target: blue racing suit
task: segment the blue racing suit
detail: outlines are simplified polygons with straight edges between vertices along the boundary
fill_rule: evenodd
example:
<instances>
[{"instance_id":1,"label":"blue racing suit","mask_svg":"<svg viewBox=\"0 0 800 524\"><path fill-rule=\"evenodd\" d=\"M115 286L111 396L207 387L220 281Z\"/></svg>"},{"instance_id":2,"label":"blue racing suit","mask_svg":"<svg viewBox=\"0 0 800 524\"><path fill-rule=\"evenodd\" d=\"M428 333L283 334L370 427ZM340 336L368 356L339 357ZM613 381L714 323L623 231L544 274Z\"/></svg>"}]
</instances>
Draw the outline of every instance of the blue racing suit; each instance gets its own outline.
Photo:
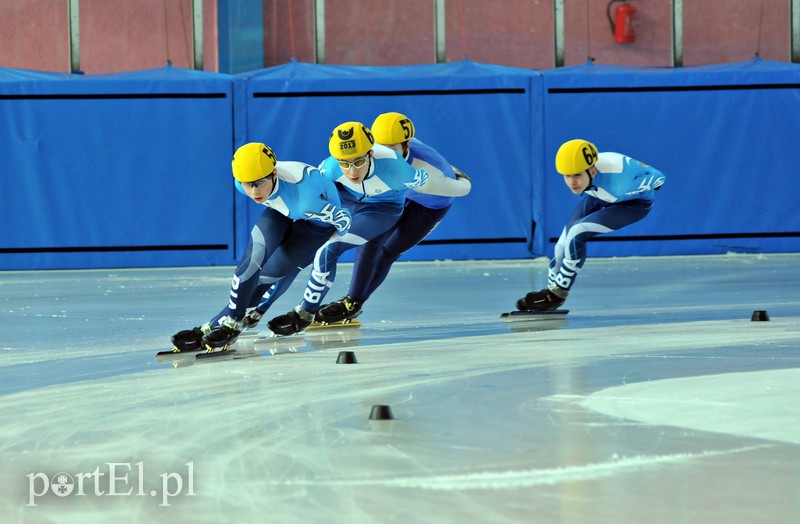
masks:
<instances>
[{"instance_id":1,"label":"blue racing suit","mask_svg":"<svg viewBox=\"0 0 800 524\"><path fill-rule=\"evenodd\" d=\"M329 239L317 251L314 257L312 272L305 288L301 308L314 314L320 307L335 278L337 260L343 252L362 245L384 232L396 223L402 212L407 193L411 188L427 194L436 194L446 196L458 196L468 193L471 186L468 180L447 178L440 172L429 173L425 170L413 167L403 159L401 155L388 147L377 144L373 146L368 175L359 183L354 183L345 177L335 158L329 157L319 165L324 175L337 184L342 205L350 211L352 218L350 229L344 236Z\"/></svg>"},{"instance_id":2,"label":"blue racing suit","mask_svg":"<svg viewBox=\"0 0 800 524\"><path fill-rule=\"evenodd\" d=\"M583 193L583 197L568 220L555 246L554 255L549 265L548 278L548 287L558 295L566 295L573 284L578 272L584 265L586 258L586 242L595 235L611 232L638 221L645 217L652 207L656 191L664 184L666 176L658 170L620 153L605 152L599 154L596 164L597 173L587 189Z\"/></svg>"},{"instance_id":3,"label":"blue racing suit","mask_svg":"<svg viewBox=\"0 0 800 524\"><path fill-rule=\"evenodd\" d=\"M336 263L342 253L352 248L362 246L391 228L403 213L405 197L413 191L425 196L440 195L444 198L462 196L469 193L472 184L466 179L457 180L431 164L419 163L412 165L404 160L400 154L387 147L376 144L373 148L373 155L368 174L360 184L354 184L345 177L335 158L329 157L320 164L320 169L338 185L342 206L350 210L352 215L352 224L348 234L340 238L332 238L317 251L313 260L313 270L306 287L301 305L306 311L315 312L321 307L323 299L332 285L335 277ZM287 290L300 270L301 266L274 284L265 295L257 310L263 313ZM375 287L381 283L376 281Z\"/></svg>"},{"instance_id":4,"label":"blue racing suit","mask_svg":"<svg viewBox=\"0 0 800 524\"><path fill-rule=\"evenodd\" d=\"M348 294L353 298L365 302L386 278L392 265L402 254L425 238L438 224L446 214L454 200L453 195L449 197L418 192L412 189L407 192L405 206L399 220L391 227L365 244L357 248L352 278ZM412 167L423 169L429 173L440 173L447 178L456 179L453 169L447 160L433 148L413 137L409 144L406 160Z\"/></svg>"},{"instance_id":5,"label":"blue racing suit","mask_svg":"<svg viewBox=\"0 0 800 524\"><path fill-rule=\"evenodd\" d=\"M238 321L244 318L247 308L255 306L270 285L296 270L299 265L307 265L316 250L332 236L345 235L349 230L351 223L350 211L342 207L336 185L311 165L290 161L279 161L276 166L277 174L275 189L263 204L266 208L251 230L250 239L243 258L236 269L232 279L229 303L210 323L215 328L223 317ZM238 191L246 194L240 182L235 181Z\"/></svg>"}]
</instances>

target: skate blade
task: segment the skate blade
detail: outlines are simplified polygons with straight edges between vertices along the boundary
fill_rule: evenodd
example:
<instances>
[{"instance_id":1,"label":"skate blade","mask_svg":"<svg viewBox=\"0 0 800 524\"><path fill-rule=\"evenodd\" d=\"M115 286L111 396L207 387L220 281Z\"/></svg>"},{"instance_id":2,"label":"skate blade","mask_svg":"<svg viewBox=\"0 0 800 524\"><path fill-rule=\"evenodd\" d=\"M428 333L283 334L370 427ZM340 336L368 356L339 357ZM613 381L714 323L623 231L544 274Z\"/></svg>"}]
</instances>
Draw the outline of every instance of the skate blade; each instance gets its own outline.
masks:
<instances>
[{"instance_id":1,"label":"skate blade","mask_svg":"<svg viewBox=\"0 0 800 524\"><path fill-rule=\"evenodd\" d=\"M295 340L302 337L306 334L306 330L289 334L281 334L270 330L268 331L269 335L263 337L259 337L257 340L262 342L265 340L273 341L279 339L286 339Z\"/></svg>"},{"instance_id":2,"label":"skate blade","mask_svg":"<svg viewBox=\"0 0 800 524\"><path fill-rule=\"evenodd\" d=\"M500 319L504 321L519 321L523 320L527 321L538 320L556 320L563 319L569 312L569 310L563 309L555 309L557 310L539 311L533 310L505 312L500 315Z\"/></svg>"},{"instance_id":3,"label":"skate blade","mask_svg":"<svg viewBox=\"0 0 800 524\"><path fill-rule=\"evenodd\" d=\"M314 322L306 328L306 331L317 331L337 329L348 328L360 328L363 324L357 319L348 319L340 322L328 323Z\"/></svg>"},{"instance_id":4,"label":"skate blade","mask_svg":"<svg viewBox=\"0 0 800 524\"><path fill-rule=\"evenodd\" d=\"M216 347L206 344L205 344L204 348L206 353L218 353L227 351L237 342L238 338L222 346Z\"/></svg>"},{"instance_id":5,"label":"skate blade","mask_svg":"<svg viewBox=\"0 0 800 524\"><path fill-rule=\"evenodd\" d=\"M199 353L195 356L196 360L215 359L223 358L228 357L233 358L238 352L234 349L224 349L226 350L214 351L210 351Z\"/></svg>"},{"instance_id":6,"label":"skate blade","mask_svg":"<svg viewBox=\"0 0 800 524\"><path fill-rule=\"evenodd\" d=\"M191 356L195 355L198 351L203 351L203 348L199 348L191 350L178 350L177 348L173 348L173 350L163 351L157 352L156 357L157 359L166 357L173 358L178 358L186 356Z\"/></svg>"}]
</instances>

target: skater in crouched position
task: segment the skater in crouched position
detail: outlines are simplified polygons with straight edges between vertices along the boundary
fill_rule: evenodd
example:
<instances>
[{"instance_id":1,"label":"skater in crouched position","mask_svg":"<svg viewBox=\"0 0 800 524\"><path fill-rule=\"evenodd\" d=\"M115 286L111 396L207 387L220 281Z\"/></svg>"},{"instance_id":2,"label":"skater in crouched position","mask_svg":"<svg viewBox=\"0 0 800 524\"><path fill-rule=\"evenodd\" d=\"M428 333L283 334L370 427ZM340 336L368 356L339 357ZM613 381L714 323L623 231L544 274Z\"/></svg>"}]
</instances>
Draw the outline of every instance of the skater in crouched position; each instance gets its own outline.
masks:
<instances>
[{"instance_id":1,"label":"skater in crouched position","mask_svg":"<svg viewBox=\"0 0 800 524\"><path fill-rule=\"evenodd\" d=\"M450 196L461 196L470 192L471 184L468 179L454 179L443 176L441 172L428 173L424 170L412 167L398 152L381 145L376 145L371 130L360 122L345 122L334 129L329 142L330 156L321 163L320 169L325 176L336 183L343 206L350 210L352 218L351 228L346 235L328 240L317 251L314 257L312 269L301 303L294 309L269 321L268 326L277 335L290 335L303 331L311 324L335 278L337 260L343 252L362 245L381 234L394 225L402 213L407 191L412 188L420 192Z\"/></svg>"},{"instance_id":2,"label":"skater in crouched position","mask_svg":"<svg viewBox=\"0 0 800 524\"><path fill-rule=\"evenodd\" d=\"M586 243L591 237L616 230L643 219L651 210L657 190L664 184L666 176L658 170L622 154L611 152L598 153L594 144L582 139L574 139L562 144L557 152L555 161L556 169L572 192L583 197L568 220L555 246L554 255L549 264L547 288L529 293L515 304L519 310L547 311L557 309L565 302L579 270L583 267L586 259Z\"/></svg>"},{"instance_id":3,"label":"skater in crouched position","mask_svg":"<svg viewBox=\"0 0 800 524\"><path fill-rule=\"evenodd\" d=\"M308 265L316 250L332 236L343 235L349 230L351 222L350 212L341 206L336 185L311 165L292 161L278 161L273 151L263 143L248 143L237 149L232 160L232 169L237 189L257 203L266 207L252 229L245 255L233 274L228 305L205 325L176 333L172 338L175 351L188 351L202 349L227 348L246 326L244 320L248 308L256 306L264 293L271 285L300 266Z\"/></svg>"},{"instance_id":4,"label":"skater in crouched position","mask_svg":"<svg viewBox=\"0 0 800 524\"><path fill-rule=\"evenodd\" d=\"M452 205L455 198L417 192L413 188L406 193L406 200L400 219L387 230L357 248L348 295L335 302L322 306L315 317L318 322L333 323L355 318L360 314L364 303L383 282L387 276L393 263L405 252L423 240L441 221ZM384 145L396 151L413 167L423 169L430 175L437 172L450 179L468 178L465 174L453 168L445 158L434 149L415 138L415 125L406 115L396 112L382 113L374 120L371 129L376 143Z\"/></svg>"}]
</instances>

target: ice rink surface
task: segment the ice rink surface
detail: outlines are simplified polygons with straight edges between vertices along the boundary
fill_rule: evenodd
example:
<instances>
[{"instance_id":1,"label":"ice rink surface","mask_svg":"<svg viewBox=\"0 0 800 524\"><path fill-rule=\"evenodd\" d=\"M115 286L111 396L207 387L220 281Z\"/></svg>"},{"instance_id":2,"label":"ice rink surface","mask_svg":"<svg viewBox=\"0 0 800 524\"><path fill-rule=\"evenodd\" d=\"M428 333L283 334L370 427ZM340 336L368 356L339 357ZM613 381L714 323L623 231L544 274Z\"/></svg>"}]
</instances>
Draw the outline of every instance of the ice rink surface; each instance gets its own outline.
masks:
<instances>
[{"instance_id":1,"label":"ice rink surface","mask_svg":"<svg viewBox=\"0 0 800 524\"><path fill-rule=\"evenodd\" d=\"M217 522L318 523L798 523L800 515L800 254L589 259L565 306L572 312L562 321L505 323L498 319L524 293L545 284L546 260L399 263L364 309L362 327L279 339L243 337L234 357L156 361L155 352L170 349L170 334L206 321L226 304L232 267L28 272L0 272L2 338L0 366L0 523ZM305 273L269 313L282 314L300 299ZM329 300L345 295L352 265L342 264ZM369 420L374 405L390 405L394 420ZM354 351L358 364L336 364L343 350ZM769 321L750 320L755 310L767 310Z\"/></svg>"}]
</instances>

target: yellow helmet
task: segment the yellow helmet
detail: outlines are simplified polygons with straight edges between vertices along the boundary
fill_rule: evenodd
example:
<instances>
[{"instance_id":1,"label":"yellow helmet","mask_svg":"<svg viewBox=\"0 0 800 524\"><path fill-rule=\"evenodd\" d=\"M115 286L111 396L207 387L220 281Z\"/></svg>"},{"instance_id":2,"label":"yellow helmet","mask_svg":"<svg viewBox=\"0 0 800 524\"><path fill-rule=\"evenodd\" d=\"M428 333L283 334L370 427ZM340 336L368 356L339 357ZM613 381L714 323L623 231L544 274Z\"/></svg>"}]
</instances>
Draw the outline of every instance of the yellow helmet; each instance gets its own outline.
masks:
<instances>
[{"instance_id":1,"label":"yellow helmet","mask_svg":"<svg viewBox=\"0 0 800 524\"><path fill-rule=\"evenodd\" d=\"M387 145L402 143L409 140L415 136L415 128L413 122L406 116L400 113L394 112L380 114L374 121L371 127L372 132L377 143Z\"/></svg>"},{"instance_id":2,"label":"yellow helmet","mask_svg":"<svg viewBox=\"0 0 800 524\"><path fill-rule=\"evenodd\" d=\"M574 175L586 170L593 166L596 162L598 158L598 151L594 144L583 139L573 139L562 144L559 149L555 158L556 170L563 175Z\"/></svg>"},{"instance_id":3,"label":"yellow helmet","mask_svg":"<svg viewBox=\"0 0 800 524\"><path fill-rule=\"evenodd\" d=\"M274 171L277 161L276 155L269 147L262 143L247 143L236 150L232 162L232 169L234 178L241 182L252 182L268 176Z\"/></svg>"},{"instance_id":4,"label":"yellow helmet","mask_svg":"<svg viewBox=\"0 0 800 524\"><path fill-rule=\"evenodd\" d=\"M375 140L369 128L358 122L346 122L336 127L333 131L329 141L329 150L331 155L335 158L341 160L350 160L365 156L372 148Z\"/></svg>"}]
</instances>

